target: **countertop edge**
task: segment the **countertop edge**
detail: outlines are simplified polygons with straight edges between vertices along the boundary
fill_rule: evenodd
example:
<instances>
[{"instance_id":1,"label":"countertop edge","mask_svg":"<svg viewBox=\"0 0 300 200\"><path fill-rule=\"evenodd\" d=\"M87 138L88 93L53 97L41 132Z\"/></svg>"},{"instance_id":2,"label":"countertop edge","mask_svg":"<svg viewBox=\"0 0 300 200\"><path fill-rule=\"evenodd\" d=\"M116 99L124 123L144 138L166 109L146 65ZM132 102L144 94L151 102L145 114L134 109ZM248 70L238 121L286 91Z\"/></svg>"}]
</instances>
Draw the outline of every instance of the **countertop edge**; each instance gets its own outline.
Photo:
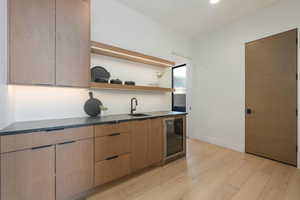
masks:
<instances>
[{"instance_id":1,"label":"countertop edge","mask_svg":"<svg viewBox=\"0 0 300 200\"><path fill-rule=\"evenodd\" d=\"M41 128L24 129L16 130L0 130L0 136L5 136L22 134L26 134L39 132L43 132L55 129L66 129L83 127L90 126L108 124L120 123L122 122L135 121L151 119L159 118L164 117L179 116L184 115L184 116L188 114L188 113L181 112L183 113L175 112L177 113L169 113L157 115L150 116L152 115L147 116L139 117L125 119L106 121L102 121L104 122L98 121L100 122L82 123L75 124L56 126L49 126ZM56 120L60 120L60 119L56 119ZM63 119L61 119L61 120L65 120Z\"/></svg>"}]
</instances>

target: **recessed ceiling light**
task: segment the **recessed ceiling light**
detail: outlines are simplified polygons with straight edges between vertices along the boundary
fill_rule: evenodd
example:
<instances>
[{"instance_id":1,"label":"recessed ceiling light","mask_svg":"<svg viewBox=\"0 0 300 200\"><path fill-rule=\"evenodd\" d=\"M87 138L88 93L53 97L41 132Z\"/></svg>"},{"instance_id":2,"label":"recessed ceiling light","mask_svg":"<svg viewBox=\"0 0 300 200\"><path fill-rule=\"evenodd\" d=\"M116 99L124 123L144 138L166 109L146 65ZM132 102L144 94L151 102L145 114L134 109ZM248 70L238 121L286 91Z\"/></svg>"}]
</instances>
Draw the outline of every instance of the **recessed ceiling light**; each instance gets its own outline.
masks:
<instances>
[{"instance_id":1,"label":"recessed ceiling light","mask_svg":"<svg viewBox=\"0 0 300 200\"><path fill-rule=\"evenodd\" d=\"M211 5L212 4L216 4L220 2L220 0L210 0Z\"/></svg>"}]
</instances>

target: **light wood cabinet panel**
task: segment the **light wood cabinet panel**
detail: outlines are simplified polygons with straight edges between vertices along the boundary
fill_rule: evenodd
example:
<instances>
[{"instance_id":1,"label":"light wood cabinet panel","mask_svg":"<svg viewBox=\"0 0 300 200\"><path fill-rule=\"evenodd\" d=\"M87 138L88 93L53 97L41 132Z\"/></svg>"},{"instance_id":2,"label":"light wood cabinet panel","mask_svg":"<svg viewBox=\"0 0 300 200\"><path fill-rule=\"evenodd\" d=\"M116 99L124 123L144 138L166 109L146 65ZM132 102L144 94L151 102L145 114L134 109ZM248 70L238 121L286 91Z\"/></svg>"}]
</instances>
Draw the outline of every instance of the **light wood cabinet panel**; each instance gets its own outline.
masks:
<instances>
[{"instance_id":1,"label":"light wood cabinet panel","mask_svg":"<svg viewBox=\"0 0 300 200\"><path fill-rule=\"evenodd\" d=\"M131 132L132 128L132 123L130 122L121 122L123 123L118 123L117 127L117 131L121 133L124 133Z\"/></svg>"},{"instance_id":2,"label":"light wood cabinet panel","mask_svg":"<svg viewBox=\"0 0 300 200\"><path fill-rule=\"evenodd\" d=\"M127 175L131 172L130 167L130 154L127 154L111 159L98 162L96 163L95 168L95 186L97 186L111 181Z\"/></svg>"},{"instance_id":3,"label":"light wood cabinet panel","mask_svg":"<svg viewBox=\"0 0 300 200\"><path fill-rule=\"evenodd\" d=\"M38 149L30 150L1 154L1 200L55 200L55 153L54 146Z\"/></svg>"},{"instance_id":4,"label":"light wood cabinet panel","mask_svg":"<svg viewBox=\"0 0 300 200\"><path fill-rule=\"evenodd\" d=\"M93 126L89 126L85 127L82 127L65 129L47 132L41 132L31 133L19 134L13 135L1 136L1 153L15 151L22 150L45 145L62 143L67 141L74 140L79 140L83 139L92 138L94 137L94 131Z\"/></svg>"},{"instance_id":5,"label":"light wood cabinet panel","mask_svg":"<svg viewBox=\"0 0 300 200\"><path fill-rule=\"evenodd\" d=\"M117 124L113 123L115 124L96 125L95 128L95 137L101 137L109 135L115 133L117 133L118 129L117 128Z\"/></svg>"},{"instance_id":6,"label":"light wood cabinet panel","mask_svg":"<svg viewBox=\"0 0 300 200\"><path fill-rule=\"evenodd\" d=\"M121 133L123 134L114 134L110 136L101 137L95 138L95 160L96 162L104 160L110 157L115 156L121 155L130 152L130 134L126 133Z\"/></svg>"},{"instance_id":7,"label":"light wood cabinet panel","mask_svg":"<svg viewBox=\"0 0 300 200\"><path fill-rule=\"evenodd\" d=\"M20 134L14 135L1 136L1 153L16 151L28 149L35 147L46 145L53 144L53 137L52 135L45 132L37 132L35 133Z\"/></svg>"},{"instance_id":8,"label":"light wood cabinet panel","mask_svg":"<svg viewBox=\"0 0 300 200\"><path fill-rule=\"evenodd\" d=\"M163 158L163 123L161 118L157 118L159 119L154 119L150 120L150 124L148 138L148 164L151 165L161 162Z\"/></svg>"},{"instance_id":9,"label":"light wood cabinet panel","mask_svg":"<svg viewBox=\"0 0 300 200\"><path fill-rule=\"evenodd\" d=\"M92 126L87 126L85 127L67 128L68 129L59 130L51 132L51 133L49 134L53 136L54 144L63 143L63 142L81 140L91 138L95 137L94 136L94 127Z\"/></svg>"},{"instance_id":10,"label":"light wood cabinet panel","mask_svg":"<svg viewBox=\"0 0 300 200\"><path fill-rule=\"evenodd\" d=\"M56 0L56 85L62 86L83 87L88 87L90 79L90 0Z\"/></svg>"},{"instance_id":11,"label":"light wood cabinet panel","mask_svg":"<svg viewBox=\"0 0 300 200\"><path fill-rule=\"evenodd\" d=\"M63 200L70 199L76 195L80 193L90 189L93 187L94 169L94 143L93 139L87 139L74 142L56 145L56 200Z\"/></svg>"},{"instance_id":12,"label":"light wood cabinet panel","mask_svg":"<svg viewBox=\"0 0 300 200\"><path fill-rule=\"evenodd\" d=\"M95 128L95 137L100 137L109 135L117 133L127 133L131 132L131 122L123 122L121 123L117 123L101 125L96 125Z\"/></svg>"},{"instance_id":13,"label":"light wood cabinet panel","mask_svg":"<svg viewBox=\"0 0 300 200\"><path fill-rule=\"evenodd\" d=\"M131 166L133 171L137 171L146 167L147 167L148 163L148 140L149 124L150 120L144 120L142 121L134 121L132 125L131 150Z\"/></svg>"},{"instance_id":14,"label":"light wood cabinet panel","mask_svg":"<svg viewBox=\"0 0 300 200\"><path fill-rule=\"evenodd\" d=\"M9 28L10 26L9 36L10 40L9 45L9 61L10 65L9 70L9 82L13 84L30 84L55 85L55 0L8 0L9 8Z\"/></svg>"}]
</instances>

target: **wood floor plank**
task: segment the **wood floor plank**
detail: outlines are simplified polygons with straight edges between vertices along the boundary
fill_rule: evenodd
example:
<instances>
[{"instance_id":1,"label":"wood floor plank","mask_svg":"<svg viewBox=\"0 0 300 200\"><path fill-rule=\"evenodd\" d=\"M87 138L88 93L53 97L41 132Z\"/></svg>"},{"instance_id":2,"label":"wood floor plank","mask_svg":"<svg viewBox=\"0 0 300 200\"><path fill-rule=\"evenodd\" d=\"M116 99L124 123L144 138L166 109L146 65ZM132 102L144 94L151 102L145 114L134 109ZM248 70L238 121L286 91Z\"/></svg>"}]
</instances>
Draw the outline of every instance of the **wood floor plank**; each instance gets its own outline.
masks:
<instances>
[{"instance_id":1,"label":"wood floor plank","mask_svg":"<svg viewBox=\"0 0 300 200\"><path fill-rule=\"evenodd\" d=\"M232 199L233 200L242 200L240 199L247 200L254 200L258 199L266 186L271 177L271 175L275 167L275 163L272 161L265 160L263 166L247 180L245 184L243 184L240 190Z\"/></svg>"},{"instance_id":2,"label":"wood floor plank","mask_svg":"<svg viewBox=\"0 0 300 200\"><path fill-rule=\"evenodd\" d=\"M293 167L251 155L230 150L218 146L195 140L188 140L187 157L170 163L164 166L153 169L118 182L101 187L96 193L88 197L86 200L186 200L300 200L300 170Z\"/></svg>"},{"instance_id":3,"label":"wood floor plank","mask_svg":"<svg viewBox=\"0 0 300 200\"><path fill-rule=\"evenodd\" d=\"M230 185L239 189L245 184L248 179L262 167L264 163L264 159L252 156L253 155L248 155L246 159L246 161L237 171L234 175L227 180Z\"/></svg>"},{"instance_id":4,"label":"wood floor plank","mask_svg":"<svg viewBox=\"0 0 300 200\"><path fill-rule=\"evenodd\" d=\"M270 179L260 196L258 200L282 200L285 198L288 186L288 184L293 174L293 167L279 163L278 162L273 171Z\"/></svg>"},{"instance_id":5,"label":"wood floor plank","mask_svg":"<svg viewBox=\"0 0 300 200\"><path fill-rule=\"evenodd\" d=\"M290 180L288 184L288 186L285 198L283 199L286 200L299 200L300 198L300 170L298 169L294 169L293 172L292 178Z\"/></svg>"}]
</instances>

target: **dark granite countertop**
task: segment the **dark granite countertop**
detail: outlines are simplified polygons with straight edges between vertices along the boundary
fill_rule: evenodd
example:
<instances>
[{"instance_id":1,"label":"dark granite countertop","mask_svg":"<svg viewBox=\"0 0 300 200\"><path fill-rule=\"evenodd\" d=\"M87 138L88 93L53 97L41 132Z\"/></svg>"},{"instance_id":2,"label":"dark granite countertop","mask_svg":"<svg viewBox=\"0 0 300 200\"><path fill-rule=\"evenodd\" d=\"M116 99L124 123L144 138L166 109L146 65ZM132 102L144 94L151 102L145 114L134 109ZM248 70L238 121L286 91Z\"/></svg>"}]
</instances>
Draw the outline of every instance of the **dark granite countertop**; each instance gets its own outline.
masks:
<instances>
[{"instance_id":1,"label":"dark granite countertop","mask_svg":"<svg viewBox=\"0 0 300 200\"><path fill-rule=\"evenodd\" d=\"M11 135L24 133L28 133L44 131L49 131L58 129L71 128L86 126L96 125L101 124L105 124L123 122L135 120L152 119L150 118L166 117L180 115L185 115L188 113L165 111L159 112L154 112L144 113L149 116L137 117L133 117L127 114L117 115L113 115L91 118L93 117L70 118L63 119L43 120L36 121L16 122L3 129L0 130L0 136L7 135Z\"/></svg>"}]
</instances>

